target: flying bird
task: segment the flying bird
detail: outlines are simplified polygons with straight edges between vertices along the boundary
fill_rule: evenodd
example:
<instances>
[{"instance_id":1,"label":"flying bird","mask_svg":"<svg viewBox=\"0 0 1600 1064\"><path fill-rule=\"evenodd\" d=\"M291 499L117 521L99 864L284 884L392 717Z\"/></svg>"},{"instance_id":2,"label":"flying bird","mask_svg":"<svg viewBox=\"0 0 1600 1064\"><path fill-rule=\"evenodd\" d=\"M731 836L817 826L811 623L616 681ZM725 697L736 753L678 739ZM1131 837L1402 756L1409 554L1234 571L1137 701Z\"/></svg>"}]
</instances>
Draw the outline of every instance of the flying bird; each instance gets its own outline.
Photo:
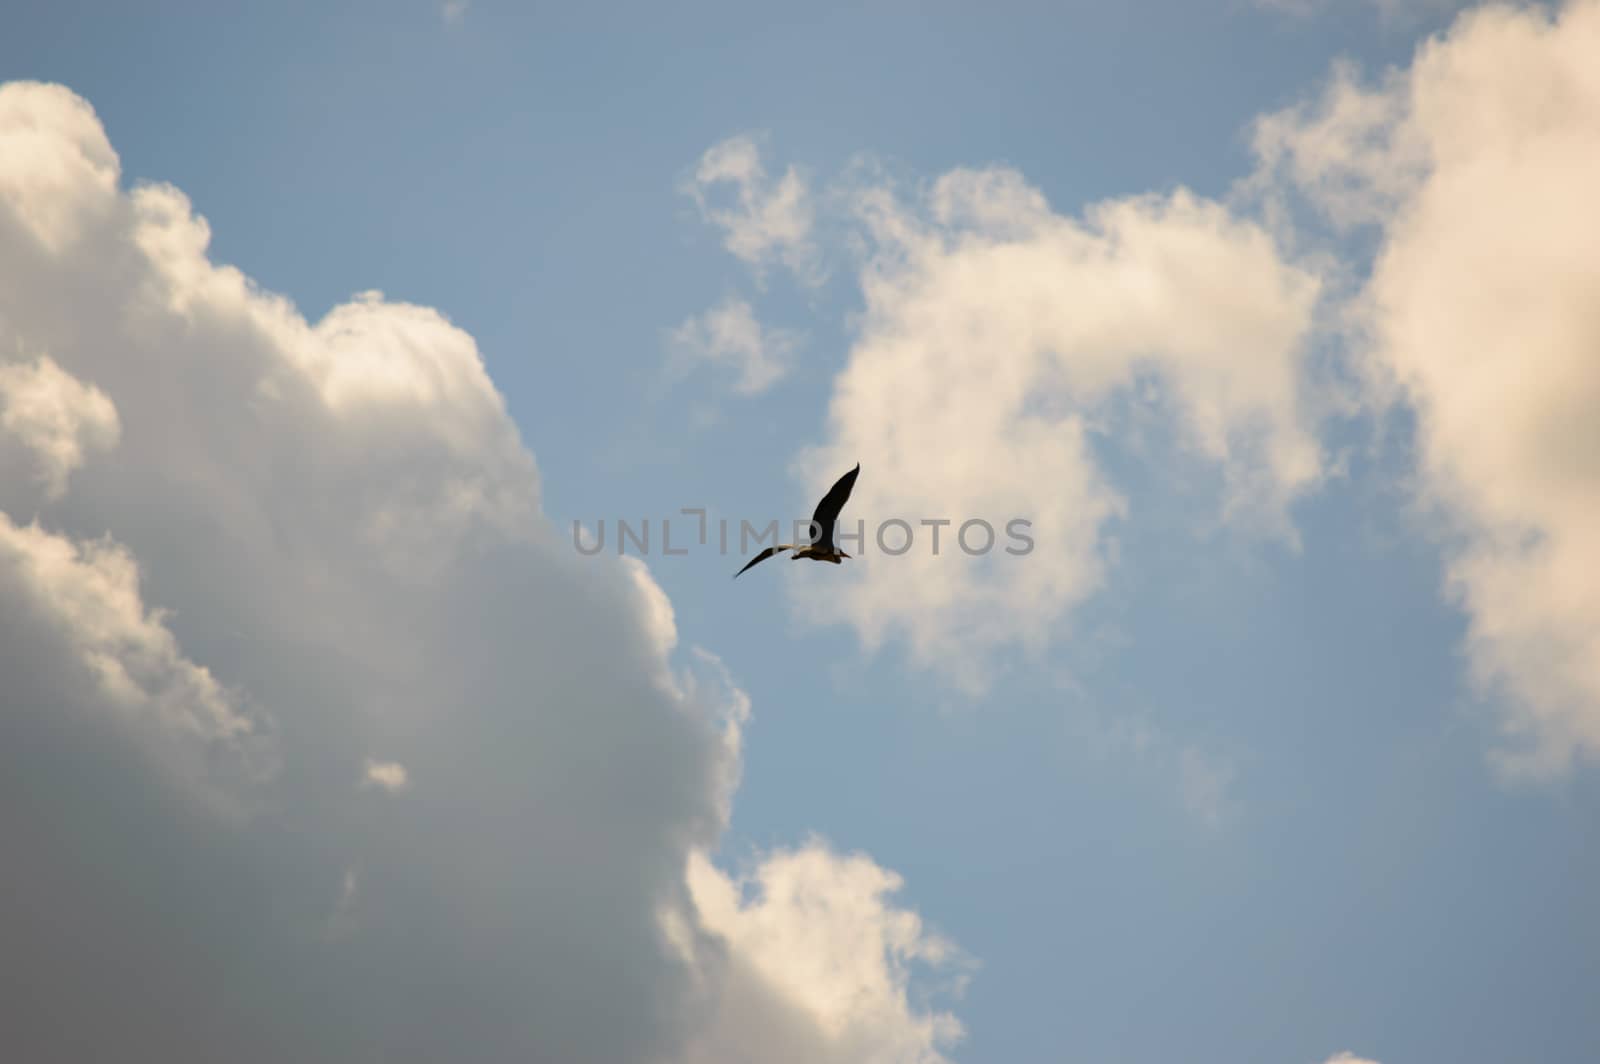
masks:
<instances>
[{"instance_id":1,"label":"flying bird","mask_svg":"<svg viewBox=\"0 0 1600 1064\"><path fill-rule=\"evenodd\" d=\"M787 550L794 550L791 560L805 558L839 564L850 555L839 550L834 542L836 520L852 489L860 470L858 462L855 467L840 478L818 504L812 518L813 537L810 543L802 545L776 545L765 549L748 562L735 577L767 558Z\"/></svg>"}]
</instances>

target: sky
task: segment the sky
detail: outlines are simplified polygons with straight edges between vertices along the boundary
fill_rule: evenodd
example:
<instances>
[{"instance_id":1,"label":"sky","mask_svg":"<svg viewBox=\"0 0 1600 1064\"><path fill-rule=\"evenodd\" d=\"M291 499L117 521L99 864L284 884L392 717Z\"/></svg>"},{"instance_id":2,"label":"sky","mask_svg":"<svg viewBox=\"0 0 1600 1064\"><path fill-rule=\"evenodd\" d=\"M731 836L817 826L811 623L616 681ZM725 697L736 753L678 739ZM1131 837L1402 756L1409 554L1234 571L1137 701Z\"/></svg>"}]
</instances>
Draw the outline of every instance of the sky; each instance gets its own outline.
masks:
<instances>
[{"instance_id":1,"label":"sky","mask_svg":"<svg viewBox=\"0 0 1600 1064\"><path fill-rule=\"evenodd\" d=\"M385 1061L1412 1064L1600 1060L1600 420L1600 210L1600 1L1472 5L1443 0L1137 0L1116 4L554 5L414 3L35 5L0 33L0 917L7 1055L22 1059ZM858 461L841 566L771 560L741 576L740 523L789 525ZM956 531L988 521L997 545L968 554Z\"/></svg>"}]
</instances>

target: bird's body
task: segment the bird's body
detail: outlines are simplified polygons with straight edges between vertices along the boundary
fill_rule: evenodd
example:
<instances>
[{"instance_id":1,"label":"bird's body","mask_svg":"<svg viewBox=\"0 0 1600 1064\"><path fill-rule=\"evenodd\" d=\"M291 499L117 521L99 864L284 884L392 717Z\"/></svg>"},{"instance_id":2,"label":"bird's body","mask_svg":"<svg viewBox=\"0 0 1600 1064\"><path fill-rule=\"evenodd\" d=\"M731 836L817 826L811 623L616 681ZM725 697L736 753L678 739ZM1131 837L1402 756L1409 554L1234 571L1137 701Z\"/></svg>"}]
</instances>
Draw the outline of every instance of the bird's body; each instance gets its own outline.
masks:
<instances>
[{"instance_id":1,"label":"bird's body","mask_svg":"<svg viewBox=\"0 0 1600 1064\"><path fill-rule=\"evenodd\" d=\"M838 549L834 541L837 517L852 489L860 468L858 464L840 478L819 503L812 517L813 537L810 543L800 545L782 544L767 548L754 557L737 573L735 577L767 558L785 551L792 551L791 560L807 559L830 562L837 565L850 556Z\"/></svg>"},{"instance_id":2,"label":"bird's body","mask_svg":"<svg viewBox=\"0 0 1600 1064\"><path fill-rule=\"evenodd\" d=\"M841 564L843 560L849 556L835 550L819 548L812 545L808 545L795 552L791 557L791 560L799 560L803 558L808 558L813 560L830 562L834 564Z\"/></svg>"}]
</instances>

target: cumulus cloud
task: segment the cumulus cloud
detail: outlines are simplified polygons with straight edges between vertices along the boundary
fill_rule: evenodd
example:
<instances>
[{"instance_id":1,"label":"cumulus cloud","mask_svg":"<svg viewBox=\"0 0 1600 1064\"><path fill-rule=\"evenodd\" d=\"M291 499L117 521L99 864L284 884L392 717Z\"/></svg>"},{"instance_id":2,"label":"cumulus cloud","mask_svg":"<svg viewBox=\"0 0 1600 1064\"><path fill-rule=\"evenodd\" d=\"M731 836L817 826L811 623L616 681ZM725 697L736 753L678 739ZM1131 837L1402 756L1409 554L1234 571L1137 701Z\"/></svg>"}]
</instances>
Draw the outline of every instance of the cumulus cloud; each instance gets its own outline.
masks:
<instances>
[{"instance_id":1,"label":"cumulus cloud","mask_svg":"<svg viewBox=\"0 0 1600 1064\"><path fill-rule=\"evenodd\" d=\"M669 338L677 366L681 370L700 362L728 368L736 372L735 390L741 395L752 396L767 390L789 372L792 355L799 342L799 335L788 330L763 328L748 302L730 297L704 314L688 319L670 333Z\"/></svg>"},{"instance_id":2,"label":"cumulus cloud","mask_svg":"<svg viewBox=\"0 0 1600 1064\"><path fill-rule=\"evenodd\" d=\"M775 182L767 174L758 140L751 136L734 136L706 150L683 190L696 201L703 218L723 231L726 250L756 269L759 278L770 264L781 263L803 282L818 283L823 277L819 255L813 239L814 215L810 190L803 176L792 166ZM725 197L730 190L733 198L729 203Z\"/></svg>"},{"instance_id":3,"label":"cumulus cloud","mask_svg":"<svg viewBox=\"0 0 1600 1064\"><path fill-rule=\"evenodd\" d=\"M12 684L12 694L29 693L36 684L53 688L47 694L66 703L60 713L79 713L94 705L103 717L85 723L121 733L134 751L157 758L156 770L213 792L205 797L224 801L271 763L272 743L237 693L226 690L210 672L185 656L160 612L143 602L137 566L125 548L108 538L79 542L43 530L37 523L20 527L0 511L0 601L7 603L6 652L0 655L8 677L28 677Z\"/></svg>"},{"instance_id":4,"label":"cumulus cloud","mask_svg":"<svg viewBox=\"0 0 1600 1064\"><path fill-rule=\"evenodd\" d=\"M1378 1064L1377 1061L1357 1056L1345 1050L1329 1058L1324 1064Z\"/></svg>"},{"instance_id":5,"label":"cumulus cloud","mask_svg":"<svg viewBox=\"0 0 1600 1064\"><path fill-rule=\"evenodd\" d=\"M1294 540L1287 508L1322 474L1319 448L1301 391L1301 357L1319 297L1319 279L1286 260L1267 230L1185 190L1100 203L1077 219L1058 213L1014 170L991 169L948 172L915 201L869 185L855 198L872 246L860 275L866 308L847 365L836 381L829 417L831 439L800 462L813 499L839 469L864 463L843 524L864 519L870 532L886 519L951 521L936 557L929 528L910 552L889 558L869 539L862 562L848 567L825 597L805 600L813 616L852 623L871 649L893 634L905 636L913 657L974 690L982 689L988 652L1009 644L1039 651L1070 610L1102 584L1107 563L1107 528L1129 505L1102 468L1098 438L1126 407L1156 411L1173 422L1180 452L1221 475L1220 514ZM1015 517L1032 521L1032 553L965 556L954 541L963 521L985 519L1000 536Z\"/></svg>"},{"instance_id":6,"label":"cumulus cloud","mask_svg":"<svg viewBox=\"0 0 1600 1064\"><path fill-rule=\"evenodd\" d=\"M50 459L48 493L27 478L0 478L0 842L8 869L0 932L7 945L8 1048L19 1056L188 1060L681 1060L702 1047L727 999L758 1002L803 1040L829 1044L804 995L767 977L729 922L701 913L715 869L696 863L725 829L748 701L712 655L681 655L670 603L642 566L580 557L539 512L539 476L470 337L436 311L364 293L315 322L207 255L209 230L177 189L156 184L121 190L117 158L89 104L57 85L0 85L0 353L7 420L0 451ZM883 905L883 966L918 947L898 909ZM371 801L361 782L406 790L406 801ZM910 1006L894 1020L915 1029L929 1014ZM828 905L848 909L853 880Z\"/></svg>"},{"instance_id":7,"label":"cumulus cloud","mask_svg":"<svg viewBox=\"0 0 1600 1064\"><path fill-rule=\"evenodd\" d=\"M120 163L87 102L77 97L62 101L51 86L35 83L11 83L0 116L7 130L7 152L0 159L0 195L12 208L11 222L40 244L45 255L57 253L86 227L101 219L114 203ZM42 107L62 112L63 126L69 123L75 128L72 136L61 136L61 126L30 126L24 118Z\"/></svg>"},{"instance_id":8,"label":"cumulus cloud","mask_svg":"<svg viewBox=\"0 0 1600 1064\"><path fill-rule=\"evenodd\" d=\"M1355 311L1375 395L1404 402L1414 414L1420 491L1449 547L1449 584L1470 617L1468 647L1477 679L1506 698L1507 769L1543 773L1600 753L1600 439L1600 323L1593 294L1600 288L1600 216L1593 208L1600 177L1600 2L1577 0L1555 11L1495 5L1467 13L1446 34L1421 46L1409 68L1370 86L1341 71L1319 99L1263 122L1264 164L1282 167L1310 202L1338 221L1376 223L1382 243Z\"/></svg>"}]
</instances>

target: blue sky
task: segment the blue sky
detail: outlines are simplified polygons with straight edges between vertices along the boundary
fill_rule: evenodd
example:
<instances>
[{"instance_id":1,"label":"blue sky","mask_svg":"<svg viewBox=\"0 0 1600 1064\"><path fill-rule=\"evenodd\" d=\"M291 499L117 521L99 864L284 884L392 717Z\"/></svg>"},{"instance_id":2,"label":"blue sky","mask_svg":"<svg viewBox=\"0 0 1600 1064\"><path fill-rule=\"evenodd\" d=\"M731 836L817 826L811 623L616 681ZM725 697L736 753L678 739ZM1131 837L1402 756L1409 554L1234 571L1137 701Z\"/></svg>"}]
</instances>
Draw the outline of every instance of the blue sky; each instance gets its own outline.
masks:
<instances>
[{"instance_id":1,"label":"blue sky","mask_svg":"<svg viewBox=\"0 0 1600 1064\"><path fill-rule=\"evenodd\" d=\"M932 225L919 197L942 174L1003 167L1047 200L1052 217L1084 223L1089 206L1183 188L1269 235L1285 268L1322 277L1322 301L1284 358L1347 367L1367 352L1403 370L1400 401L1388 407L1363 383L1338 392L1296 368L1300 404L1265 450L1313 439L1318 474L1275 492L1292 536L1265 531L1266 519L1218 520L1228 470L1183 435L1184 413L1141 412L1127 391L1093 407L1092 466L1127 509L1096 529L1100 576L1050 611L1040 653L1002 634L985 660L994 670L973 690L918 655L906 636L935 609L903 615L872 594L895 595L894 558L864 557L839 568L771 563L730 582L739 551L650 552L648 571L670 601L681 649L715 653L752 705L742 730L741 780L715 851L723 869L751 866L814 835L904 877L895 899L974 961L965 989L927 1007L950 1012L965 1036L942 1050L950 1060L1324 1063L1342 1050L1382 1063L1600 1059L1600 852L1594 845L1600 686L1585 687L1584 650L1600 637L1582 601L1496 607L1516 560L1497 553L1499 521L1519 520L1557 543L1588 525L1550 497L1455 488L1555 468L1550 450L1479 451L1452 430L1449 354L1442 364L1406 352L1426 343L1424 285L1372 280L1374 248L1388 248L1393 270L1425 270L1432 188L1393 146L1415 129L1471 129L1419 104L1411 123L1382 127L1390 153L1375 162L1312 114L1338 62L1350 60L1373 101L1389 68L1413 78L1413 56L1430 35L1446 33L1462 11L1444 4L1313 4L1306 12L1243 3L613 6L603 10L476 1L447 18L438 4L288 4L229 11L195 5L148 17L114 5L58 4L12 19L0 40L0 78L65 85L91 105L119 157L122 183L171 182L211 226L210 257L287 296L311 323L361 291L435 308L472 340L538 468L540 505L564 547L571 523L675 517L682 506L758 521L807 512L819 486L849 467L833 459L879 431L831 405L847 370L873 380L874 329L916 333L894 304L866 306L861 226L833 205L861 194L864 161L893 177L906 217ZM719 144L746 144L760 154L758 199L792 168L816 208L806 235L828 274L808 285L775 259L763 275L726 247L688 191L698 165ZM754 395L710 361L673 378L671 331L727 300L747 302L760 327L797 336L787 372ZM1547 300L1513 320L1556 322L1570 312L1577 360L1493 357L1593 389L1593 323L1560 298L1567 277L1593 279L1594 247L1526 259L1567 271ZM953 511L977 495L939 496L937 471L966 453L1007 466L1011 484L1033 458L973 432L940 437L916 496L856 496ZM1417 72L1418 100L1452 99L1495 65L1468 61L1505 41L1516 65L1517 23L1488 23L1452 36L1466 73ZM880 583L854 585L856 617L887 617L891 635L874 649L862 621L807 622L806 613L854 564ZM988 560L993 569L947 553L930 572L1082 574L1063 561L1047 522L1034 556ZM1532 773L1501 770L1505 721L1538 721L1533 732L1566 753ZM1596 171L1598 96L1589 94L1548 117L1572 132L1574 174ZM1304 166L1271 172L1252 149L1252 122L1266 114L1295 114L1286 142ZM1235 183L1264 172L1293 201L1292 221L1276 222ZM72 508L69 493L58 525L81 539L139 520ZM1088 500L1056 481L1033 482L996 498L1025 509L1046 498ZM229 677L229 654L171 621L191 659ZM1584 587L1592 569L1578 546L1551 562L1552 586ZM1543 229L1535 178L1526 199L1478 200ZM1367 334L1340 326L1339 312L1379 305L1395 315ZM1035 606L983 599L979 623L1013 615L1027 628ZM855 452L863 489L905 457ZM1330 189L1349 187L1371 212L1340 226ZM1566 500L1599 483L1580 442ZM1551 54L1582 54L1584 3ZM70 778L18 799L49 804L77 786ZM1433 411L1434 449L1418 444L1416 410ZM1486 305L1522 289L1448 290ZM1529 649L1547 643L1576 647L1569 658L1547 662ZM54 512L45 504L7 506L12 522ZM1232 388L1267 361L1219 371ZM1554 695L1539 686L1545 673L1576 677ZM807 448L822 447L826 468L801 468ZM1450 573L1468 571L1466 598L1451 593Z\"/></svg>"}]
</instances>

